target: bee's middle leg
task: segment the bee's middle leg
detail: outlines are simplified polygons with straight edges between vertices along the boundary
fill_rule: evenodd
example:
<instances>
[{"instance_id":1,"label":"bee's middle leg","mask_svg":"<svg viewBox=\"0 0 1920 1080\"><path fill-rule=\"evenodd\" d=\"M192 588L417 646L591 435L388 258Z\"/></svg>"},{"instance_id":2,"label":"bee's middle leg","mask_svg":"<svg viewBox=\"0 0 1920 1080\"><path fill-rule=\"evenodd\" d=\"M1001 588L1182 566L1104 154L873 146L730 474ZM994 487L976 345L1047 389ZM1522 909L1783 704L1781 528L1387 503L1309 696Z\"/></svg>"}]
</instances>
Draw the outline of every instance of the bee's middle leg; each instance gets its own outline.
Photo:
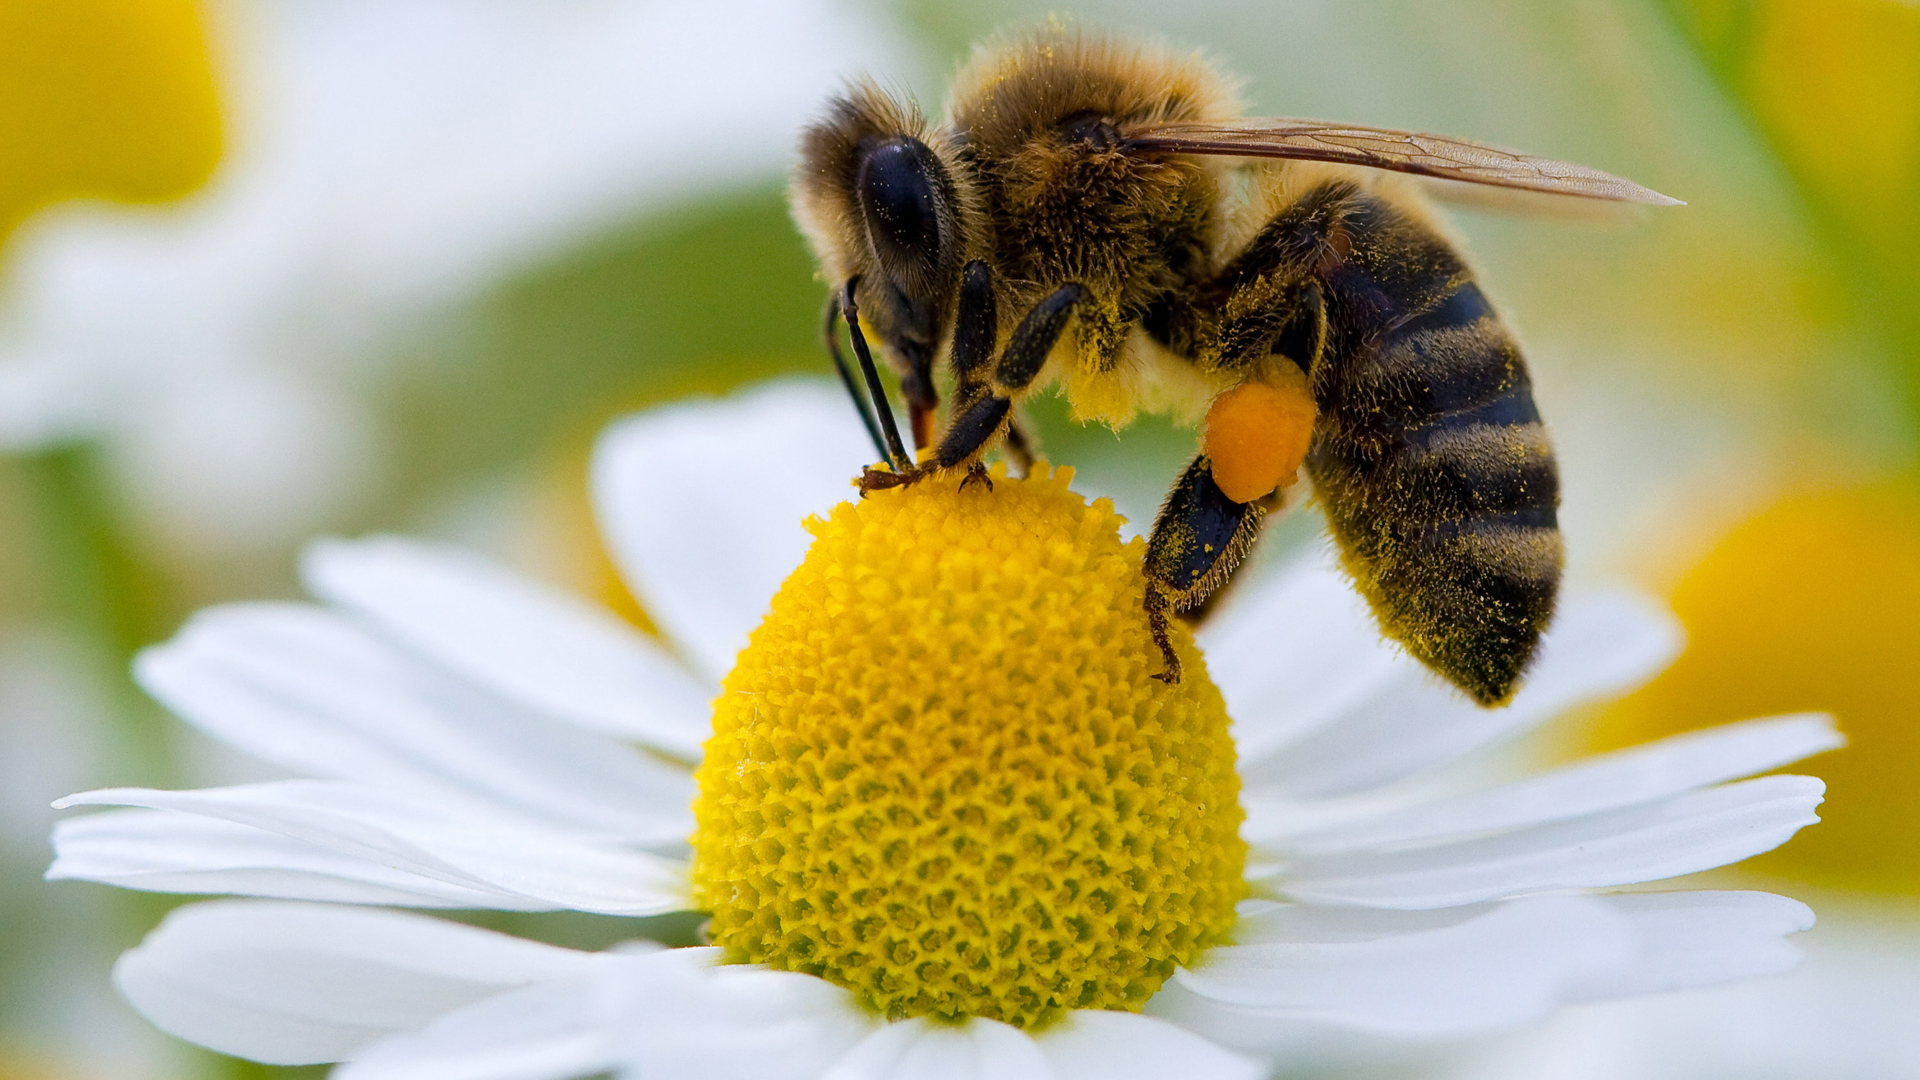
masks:
<instances>
[{"instance_id":1,"label":"bee's middle leg","mask_svg":"<svg viewBox=\"0 0 1920 1080\"><path fill-rule=\"evenodd\" d=\"M1203 454L1194 458L1173 488L1156 519L1143 566L1148 582L1145 603L1151 633L1164 654L1165 672L1154 677L1168 683L1178 682L1183 669L1169 637L1171 616L1200 607L1212 593L1226 583L1257 539L1264 508L1260 501L1241 503L1228 498L1214 482L1210 458Z\"/></svg>"},{"instance_id":2,"label":"bee's middle leg","mask_svg":"<svg viewBox=\"0 0 1920 1080\"><path fill-rule=\"evenodd\" d=\"M953 469L974 459L1009 422L1012 406L1010 394L1026 389L1035 379L1065 329L1076 306L1085 300L1087 294L1081 286L1069 283L1056 290L1036 304L1013 333L994 370L991 384L979 375L984 375L985 360L976 360L975 395L958 406L953 420L936 448L931 465L937 469ZM958 342L956 338L956 364L958 368Z\"/></svg>"},{"instance_id":3,"label":"bee's middle leg","mask_svg":"<svg viewBox=\"0 0 1920 1080\"><path fill-rule=\"evenodd\" d=\"M1083 286L1067 283L1040 301L1017 326L989 377L996 323L990 271L978 260L966 267L956 319L953 363L958 384L952 417L930 459L899 475L870 470L861 480L862 492L913 483L929 474L973 465L984 450L1012 424L1012 398L1008 395L1024 389L1034 381L1067 325L1075 307L1087 297ZM964 484L986 479L983 471L970 467Z\"/></svg>"},{"instance_id":4,"label":"bee's middle leg","mask_svg":"<svg viewBox=\"0 0 1920 1080\"><path fill-rule=\"evenodd\" d=\"M976 261L968 266L964 277L952 353L954 373L964 395L975 396L992 394L992 388L987 380L988 364L993 358L998 324L989 268L982 262ZM1009 415L1005 422L1003 446L1019 476L1023 478L1030 472L1034 461L1032 444L1015 416ZM1015 345L1021 336L1018 330L1009 346L1009 354L1027 345ZM1058 331L1052 331L1047 348L1058 338Z\"/></svg>"},{"instance_id":5,"label":"bee's middle leg","mask_svg":"<svg viewBox=\"0 0 1920 1080\"><path fill-rule=\"evenodd\" d=\"M1003 449L1013 469L1019 477L1024 478L1029 475L1036 460L1035 445L1016 415L1008 420L1003 445Z\"/></svg>"}]
</instances>

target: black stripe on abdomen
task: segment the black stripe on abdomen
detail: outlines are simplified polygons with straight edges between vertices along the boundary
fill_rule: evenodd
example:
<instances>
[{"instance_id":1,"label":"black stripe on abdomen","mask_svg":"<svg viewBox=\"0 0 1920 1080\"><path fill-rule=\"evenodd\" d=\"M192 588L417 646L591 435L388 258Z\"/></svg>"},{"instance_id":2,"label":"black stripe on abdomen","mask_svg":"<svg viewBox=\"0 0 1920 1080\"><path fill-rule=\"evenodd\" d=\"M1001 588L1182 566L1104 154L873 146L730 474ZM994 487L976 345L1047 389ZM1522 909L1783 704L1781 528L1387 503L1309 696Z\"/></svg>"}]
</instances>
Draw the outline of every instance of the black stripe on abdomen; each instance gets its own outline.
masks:
<instances>
[{"instance_id":1,"label":"black stripe on abdomen","mask_svg":"<svg viewBox=\"0 0 1920 1080\"><path fill-rule=\"evenodd\" d=\"M1520 353L1474 283L1466 279L1421 313L1367 334L1365 327L1343 326L1342 335L1352 346L1321 399L1324 424L1309 464L1337 536L1364 572L1361 582L1389 634L1484 702L1504 699L1528 660L1553 607L1561 559L1557 469Z\"/></svg>"}]
</instances>

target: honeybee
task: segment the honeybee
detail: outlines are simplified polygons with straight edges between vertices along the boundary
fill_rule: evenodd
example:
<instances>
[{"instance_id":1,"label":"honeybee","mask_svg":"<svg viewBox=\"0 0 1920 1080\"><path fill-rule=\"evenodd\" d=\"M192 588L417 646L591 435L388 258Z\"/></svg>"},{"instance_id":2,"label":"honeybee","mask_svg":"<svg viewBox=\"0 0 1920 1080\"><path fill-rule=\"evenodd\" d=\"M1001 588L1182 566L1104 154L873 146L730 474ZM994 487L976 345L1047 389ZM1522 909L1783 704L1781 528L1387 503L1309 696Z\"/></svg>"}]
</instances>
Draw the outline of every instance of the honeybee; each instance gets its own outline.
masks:
<instances>
[{"instance_id":1,"label":"honeybee","mask_svg":"<svg viewBox=\"0 0 1920 1080\"><path fill-rule=\"evenodd\" d=\"M1582 198L1660 204L1676 201L1607 173L1439 136L1320 122L1241 118L1225 78L1198 56L1056 28L983 46L954 80L947 117L937 125L868 82L852 84L803 135L791 202L833 291L826 312L827 347L887 466L862 475L862 493L944 474L985 481L982 456L997 445L1022 468L1032 455L1015 405L1044 382L1063 381L1076 416L1123 424L1143 400L1206 409L1200 451L1173 485L1148 539L1146 611L1170 682L1181 677L1167 619L1201 609L1247 555L1265 513L1298 492L1303 465L1345 564L1387 636L1485 706L1509 699L1552 615L1562 564L1556 463L1518 346L1407 174ZM905 451L872 359L869 332L900 377L919 459ZM953 401L937 436L934 364L944 353L951 370ZM874 406L869 415L837 342L842 318Z\"/></svg>"}]
</instances>

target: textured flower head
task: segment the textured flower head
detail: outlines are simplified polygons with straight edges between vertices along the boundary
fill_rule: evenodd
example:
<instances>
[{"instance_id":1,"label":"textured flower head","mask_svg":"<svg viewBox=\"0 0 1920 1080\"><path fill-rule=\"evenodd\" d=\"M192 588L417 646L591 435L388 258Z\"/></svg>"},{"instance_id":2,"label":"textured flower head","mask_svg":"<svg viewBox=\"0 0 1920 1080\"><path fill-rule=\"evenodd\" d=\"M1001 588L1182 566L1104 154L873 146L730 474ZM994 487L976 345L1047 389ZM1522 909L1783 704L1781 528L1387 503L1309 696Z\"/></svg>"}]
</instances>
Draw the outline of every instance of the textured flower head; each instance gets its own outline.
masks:
<instances>
[{"instance_id":1,"label":"textured flower head","mask_svg":"<svg viewBox=\"0 0 1920 1080\"><path fill-rule=\"evenodd\" d=\"M1562 1005L1782 971L1797 955L1781 938L1811 924L1802 904L1757 892L1597 892L1724 865L1777 845L1814 819L1818 780L1759 774L1838 742L1823 717L1751 721L1501 783L1483 753L1572 705L1633 686L1669 661L1678 644L1670 619L1630 596L1571 599L1528 685L1505 710L1480 710L1381 642L1346 582L1317 559L1249 585L1202 633L1181 684L1162 685L1140 608L1139 545L1122 543L1111 508L1070 493L1065 472L958 493L925 485L834 509L862 443L843 402L814 387L786 386L625 421L602 440L595 484L612 549L673 651L592 609L461 554L394 538L316 546L305 575L324 605L239 605L205 612L138 666L147 688L198 727L308 778L193 792L102 790L67 803L129 807L64 822L52 875L158 890L277 898L194 905L175 913L116 969L121 990L162 1028L217 1049L271 1062L348 1061L345 1077L575 1077L616 1069L637 1077L1254 1077L1324 1027L1401 1037L1473 1033L1529 1020ZM365 905L584 911L613 916L712 911L713 947L580 952Z\"/></svg>"},{"instance_id":2,"label":"textured flower head","mask_svg":"<svg viewBox=\"0 0 1920 1080\"><path fill-rule=\"evenodd\" d=\"M814 523L815 541L725 681L698 780L693 872L700 902L714 913L710 934L735 959L818 975L851 990L861 1004L886 1017L990 1018L1035 1031L1074 1009L1138 1009L1205 946L1223 943L1245 889L1237 777L1224 702L1182 634L1188 677L1171 686L1155 678L1163 659L1146 630L1142 540L1123 547L1110 505L1090 506L1068 489L1069 470L1021 482L997 472L992 491L930 484L878 493Z\"/></svg>"}]
</instances>

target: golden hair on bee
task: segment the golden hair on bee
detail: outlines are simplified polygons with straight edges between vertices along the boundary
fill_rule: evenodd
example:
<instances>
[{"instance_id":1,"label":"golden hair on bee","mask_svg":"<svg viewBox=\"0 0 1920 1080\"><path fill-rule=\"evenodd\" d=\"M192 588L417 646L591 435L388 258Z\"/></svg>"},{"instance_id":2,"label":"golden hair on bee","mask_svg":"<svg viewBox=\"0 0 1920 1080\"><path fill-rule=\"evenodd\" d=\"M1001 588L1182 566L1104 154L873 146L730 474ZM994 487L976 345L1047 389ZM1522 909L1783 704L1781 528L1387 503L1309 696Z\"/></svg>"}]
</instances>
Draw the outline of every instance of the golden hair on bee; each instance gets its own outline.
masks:
<instances>
[{"instance_id":1,"label":"golden hair on bee","mask_svg":"<svg viewBox=\"0 0 1920 1080\"><path fill-rule=\"evenodd\" d=\"M1065 283L1074 282L1090 293L1076 310L1078 374L1112 373L1125 364L1132 330L1154 299L1185 284L1210 260L1221 224L1220 192L1228 167L1217 159L1127 153L1122 129L1143 125L1222 120L1238 114L1231 83L1198 53L1183 53L1071 29L1052 28L983 44L953 80L948 111L980 186L1003 301L1022 311ZM1133 401L1093 402L1076 400L1101 385L1063 371L1075 396L1076 414L1123 422L1132 412Z\"/></svg>"},{"instance_id":2,"label":"golden hair on bee","mask_svg":"<svg viewBox=\"0 0 1920 1080\"><path fill-rule=\"evenodd\" d=\"M875 308L870 324L902 373L918 436L934 414L930 358L944 348L951 364L953 404L938 438L917 462L892 442L879 448L891 467L863 475L862 492L948 475L985 483L984 454L1000 446L1018 463L1029 455L1016 403L1051 380L1064 379L1077 416L1123 422L1142 402L1171 399L1206 419L1199 448L1158 514L1146 557L1148 628L1164 649L1168 682L1181 676L1167 620L1203 612L1248 551L1268 510L1294 504L1309 478L1346 565L1386 634L1483 705L1511 696L1552 614L1561 568L1557 468L1519 348L1443 225L1400 172L1524 192L1649 204L1674 201L1607 173L1441 136L1339 124L1239 117L1230 82L1200 56L1056 27L983 45L954 79L946 119L933 129L874 90L855 87L809 132L795 189L796 213L814 240L862 361L869 361L857 309ZM876 399L875 444L891 413ZM884 396L870 361L864 367L872 397Z\"/></svg>"}]
</instances>

